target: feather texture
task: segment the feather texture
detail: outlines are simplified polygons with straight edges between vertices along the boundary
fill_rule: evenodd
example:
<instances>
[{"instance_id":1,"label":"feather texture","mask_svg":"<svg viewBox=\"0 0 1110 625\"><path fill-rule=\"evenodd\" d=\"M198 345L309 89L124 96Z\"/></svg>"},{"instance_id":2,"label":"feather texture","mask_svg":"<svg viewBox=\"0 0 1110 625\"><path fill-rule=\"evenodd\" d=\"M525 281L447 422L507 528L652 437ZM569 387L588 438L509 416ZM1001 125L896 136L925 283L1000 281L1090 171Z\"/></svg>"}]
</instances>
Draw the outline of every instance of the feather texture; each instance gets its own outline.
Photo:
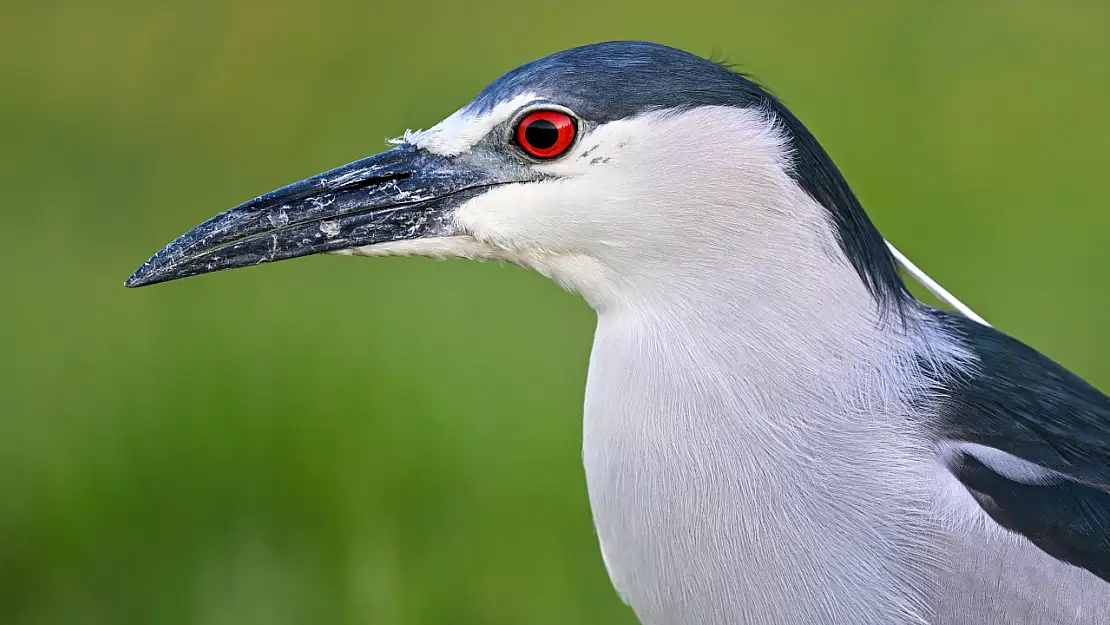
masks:
<instances>
[{"instance_id":1,"label":"feather texture","mask_svg":"<svg viewBox=\"0 0 1110 625\"><path fill-rule=\"evenodd\" d=\"M1088 570L1110 582L1110 398L1046 356L1010 336L956 315L935 311L936 318L978 358L976 368L970 375L951 378L941 391L937 422L939 439L957 443L946 457L949 469L965 485L985 511L1002 527L1020 534L1053 557ZM1024 467L1029 464L1044 469L1039 477ZM997 454L985 455L981 449L998 450Z\"/></svg>"}]
</instances>

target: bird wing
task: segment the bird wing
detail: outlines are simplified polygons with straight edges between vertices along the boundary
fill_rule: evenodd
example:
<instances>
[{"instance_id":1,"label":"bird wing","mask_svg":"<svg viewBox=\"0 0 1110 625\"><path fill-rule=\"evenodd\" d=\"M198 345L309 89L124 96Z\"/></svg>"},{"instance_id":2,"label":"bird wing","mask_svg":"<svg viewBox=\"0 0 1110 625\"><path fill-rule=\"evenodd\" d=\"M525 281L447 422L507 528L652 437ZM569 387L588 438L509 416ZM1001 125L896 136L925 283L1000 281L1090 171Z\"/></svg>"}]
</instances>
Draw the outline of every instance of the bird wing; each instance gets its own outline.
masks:
<instances>
[{"instance_id":1,"label":"bird wing","mask_svg":"<svg viewBox=\"0 0 1110 625\"><path fill-rule=\"evenodd\" d=\"M1002 527L1021 534L1051 556L1087 570L1110 582L1110 398L1040 352L994 329L950 313L934 311L940 322L976 355L978 362L972 373L945 376L940 389L938 431L944 462L984 509Z\"/></svg>"}]
</instances>

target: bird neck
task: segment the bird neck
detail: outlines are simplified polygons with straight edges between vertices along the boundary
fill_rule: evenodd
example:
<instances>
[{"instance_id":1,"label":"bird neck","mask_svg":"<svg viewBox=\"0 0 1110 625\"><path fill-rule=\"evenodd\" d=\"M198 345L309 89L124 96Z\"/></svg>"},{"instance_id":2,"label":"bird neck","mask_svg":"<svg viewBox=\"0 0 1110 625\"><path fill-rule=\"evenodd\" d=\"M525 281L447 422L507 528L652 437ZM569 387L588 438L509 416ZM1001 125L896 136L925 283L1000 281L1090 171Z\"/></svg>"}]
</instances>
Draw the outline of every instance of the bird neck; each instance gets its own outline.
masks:
<instances>
[{"instance_id":1,"label":"bird neck","mask_svg":"<svg viewBox=\"0 0 1110 625\"><path fill-rule=\"evenodd\" d=\"M640 614L667 614L650 622L867 623L919 622L902 611L919 602L919 589L904 583L935 560L927 531L907 532L905 528L930 528L930 444L910 402L929 385L917 362L930 340L923 325L884 325L864 289L830 280L824 272L795 281L795 289L773 290L735 275L712 290L690 288L699 298L680 301L657 298L649 305L608 307L600 311L586 394L583 457L596 523L614 579ZM669 618L676 605L667 599L676 587L684 598L682 618ZM884 599L862 607L852 600L864 593ZM811 606L834 606L836 619L823 615ZM744 571L742 575L704 576L705 571ZM827 584L850 571L846 584ZM790 618L783 618L780 606L789 606Z\"/></svg>"},{"instance_id":2,"label":"bird neck","mask_svg":"<svg viewBox=\"0 0 1110 625\"><path fill-rule=\"evenodd\" d=\"M676 359L664 374L686 379L691 388L705 389L704 380L717 376L740 408L772 431L781 426L776 420L785 413L811 425L863 431L872 426L870 420L901 411L905 397L923 390L928 384L919 363L946 356L935 348L949 343L933 331L913 300L900 301L894 316L842 252L835 225L824 208L794 184L774 193L732 193L741 204L717 211L718 237L692 253L608 255L605 266L594 270L596 276L608 270L605 278L578 282L576 286L599 312L598 340L623 336L628 343L650 351L637 361L659 368L661 360Z\"/></svg>"},{"instance_id":3,"label":"bird neck","mask_svg":"<svg viewBox=\"0 0 1110 625\"><path fill-rule=\"evenodd\" d=\"M914 394L928 386L920 367L920 360L936 358L930 337L934 334L913 310L897 320L885 316L850 266L816 272L794 271L789 282L741 271L734 275L724 271L719 279L701 283L691 280L666 286L657 284L661 292L649 298L608 302L598 309L597 341L615 341L625 346L619 351L627 355L630 345L638 351L632 366L651 366L657 374L679 378L692 389L705 389L708 380L727 388L735 407L772 431L781 426L775 419L786 413L820 427L867 430L870 418L885 418L883 414L863 415L863 408L887 414L909 394ZM772 274L776 269L764 264L761 270Z\"/></svg>"},{"instance_id":4,"label":"bird neck","mask_svg":"<svg viewBox=\"0 0 1110 625\"><path fill-rule=\"evenodd\" d=\"M763 337L796 333L842 337L863 335L890 322L906 321L901 316L908 300L892 302L870 289L848 258L844 255L828 213L799 189L791 201L772 206L742 203L724 212L714 233L691 233L674 236L670 240L705 242L692 246L682 242L668 249L610 251L599 261L584 257L564 258L553 273L572 276L563 282L581 293L600 314L638 314L669 324L682 320L742 331L752 343L765 343Z\"/></svg>"}]
</instances>

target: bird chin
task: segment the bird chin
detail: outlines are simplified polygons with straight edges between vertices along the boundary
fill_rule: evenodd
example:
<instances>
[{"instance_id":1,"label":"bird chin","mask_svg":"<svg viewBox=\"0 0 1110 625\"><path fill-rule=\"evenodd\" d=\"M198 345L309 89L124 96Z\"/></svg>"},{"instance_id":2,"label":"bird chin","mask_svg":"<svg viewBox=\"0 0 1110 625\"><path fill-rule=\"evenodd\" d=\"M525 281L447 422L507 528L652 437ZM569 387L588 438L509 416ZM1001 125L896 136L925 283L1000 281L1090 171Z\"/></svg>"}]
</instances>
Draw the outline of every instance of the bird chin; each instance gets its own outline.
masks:
<instances>
[{"instance_id":1,"label":"bird chin","mask_svg":"<svg viewBox=\"0 0 1110 625\"><path fill-rule=\"evenodd\" d=\"M536 272L552 280L568 291L581 294L595 308L601 303L603 295L609 293L614 282L611 273L597 260L580 253L558 253L500 247L477 239L469 235L453 235L392 241L328 252L335 255L376 257L399 256L420 256L438 259L458 258L476 260L507 262Z\"/></svg>"}]
</instances>

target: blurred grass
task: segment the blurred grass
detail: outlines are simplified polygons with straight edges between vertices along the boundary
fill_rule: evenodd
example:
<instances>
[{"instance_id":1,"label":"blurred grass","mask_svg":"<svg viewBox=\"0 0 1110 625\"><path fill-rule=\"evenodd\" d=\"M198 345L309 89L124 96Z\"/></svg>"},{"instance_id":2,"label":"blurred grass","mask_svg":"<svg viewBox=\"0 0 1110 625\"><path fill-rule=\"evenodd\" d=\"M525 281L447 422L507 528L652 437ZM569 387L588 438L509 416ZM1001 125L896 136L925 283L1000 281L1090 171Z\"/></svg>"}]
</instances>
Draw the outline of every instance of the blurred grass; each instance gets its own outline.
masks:
<instances>
[{"instance_id":1,"label":"blurred grass","mask_svg":"<svg viewBox=\"0 0 1110 625\"><path fill-rule=\"evenodd\" d=\"M680 7L660 2L467 3L375 4L332 0L301 4L245 0L157 5L124 2L8 2L0 10L0 285L0 623L5 625L86 624L607 624L635 622L609 586L593 537L579 461L581 399L593 320L587 306L540 278L513 267L410 259L313 258L135 291L123 290L122 280L155 249L208 216L268 189L377 151L406 127L429 127L506 69L562 47L606 39L653 39L705 55L721 51L780 94L825 143L886 235L982 315L1110 389L1104 272L1110 260L1110 126L1104 114L1110 101L1110 5L1102 2L713 2Z\"/></svg>"}]
</instances>

